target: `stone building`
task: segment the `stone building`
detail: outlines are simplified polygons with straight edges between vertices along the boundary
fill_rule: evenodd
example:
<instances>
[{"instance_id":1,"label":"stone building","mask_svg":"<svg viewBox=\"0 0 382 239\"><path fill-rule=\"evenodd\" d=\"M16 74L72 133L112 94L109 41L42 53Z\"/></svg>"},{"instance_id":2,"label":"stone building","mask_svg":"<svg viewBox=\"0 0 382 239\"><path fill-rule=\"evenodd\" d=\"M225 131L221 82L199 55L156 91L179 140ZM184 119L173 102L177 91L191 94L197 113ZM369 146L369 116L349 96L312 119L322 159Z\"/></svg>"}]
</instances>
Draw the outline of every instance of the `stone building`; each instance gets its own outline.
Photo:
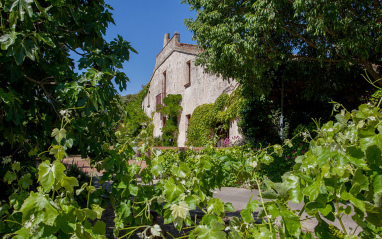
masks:
<instances>
[{"instance_id":1,"label":"stone building","mask_svg":"<svg viewBox=\"0 0 382 239\"><path fill-rule=\"evenodd\" d=\"M205 73L203 67L194 65L195 58L200 51L197 45L187 44L180 42L180 34L176 32L170 40L170 33L165 33L163 47L156 57L156 63L150 81L150 87L148 92L142 103L142 107L148 116L153 118L154 129L153 136L158 138L162 134L161 130L165 123L165 118L160 113L156 112L156 105L162 105L163 98L170 94L182 94L182 100L181 105L183 109L179 121L179 126L178 147L185 146L187 138L186 132L190 118L195 108L200 105L208 103L213 103L223 92L230 93L237 88L238 83L234 81L228 82L216 76ZM230 122L230 128L228 133L230 138L240 136L237 125L237 119Z\"/></svg>"}]
</instances>

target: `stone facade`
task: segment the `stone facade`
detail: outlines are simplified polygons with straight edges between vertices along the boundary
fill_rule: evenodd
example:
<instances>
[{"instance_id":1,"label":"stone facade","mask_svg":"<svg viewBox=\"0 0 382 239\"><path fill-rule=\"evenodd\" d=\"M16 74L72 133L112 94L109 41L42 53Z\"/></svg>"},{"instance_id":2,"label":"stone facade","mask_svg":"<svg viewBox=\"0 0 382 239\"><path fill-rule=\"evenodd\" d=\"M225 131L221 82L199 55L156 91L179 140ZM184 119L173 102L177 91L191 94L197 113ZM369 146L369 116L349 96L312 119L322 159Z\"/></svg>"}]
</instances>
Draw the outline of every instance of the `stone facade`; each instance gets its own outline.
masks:
<instances>
[{"instance_id":1,"label":"stone facade","mask_svg":"<svg viewBox=\"0 0 382 239\"><path fill-rule=\"evenodd\" d=\"M163 98L167 95L172 94L182 94L182 99L181 105L183 108L179 121L179 125L178 147L184 147L187 139L186 133L189 119L197 106L208 103L212 103L224 92L230 93L237 87L238 83L234 81L228 82L214 75L206 74L201 66L195 66L194 62L197 55L200 51L196 45L180 43L180 35L176 32L170 40L170 34L165 34L163 47L161 51L156 57L156 62L153 73L150 80L150 87L148 93L142 102L142 106L147 115L153 118L154 128L154 137L158 137L162 134L161 130L164 124L164 120L160 113L156 113L156 106L162 103ZM240 136L237 125L237 118L230 123L229 137Z\"/></svg>"}]
</instances>

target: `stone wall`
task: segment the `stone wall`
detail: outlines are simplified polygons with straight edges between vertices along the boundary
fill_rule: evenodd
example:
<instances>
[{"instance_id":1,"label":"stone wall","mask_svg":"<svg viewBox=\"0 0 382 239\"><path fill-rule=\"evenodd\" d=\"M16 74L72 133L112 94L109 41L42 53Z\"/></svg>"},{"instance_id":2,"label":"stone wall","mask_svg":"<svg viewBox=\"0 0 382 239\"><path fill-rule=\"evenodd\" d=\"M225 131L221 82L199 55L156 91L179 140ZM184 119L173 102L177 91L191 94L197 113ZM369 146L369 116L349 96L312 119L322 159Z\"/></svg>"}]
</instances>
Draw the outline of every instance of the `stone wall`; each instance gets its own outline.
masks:
<instances>
[{"instance_id":1,"label":"stone wall","mask_svg":"<svg viewBox=\"0 0 382 239\"><path fill-rule=\"evenodd\" d=\"M237 82L232 82L224 81L220 78L214 75L206 74L201 66L195 66L194 62L195 58L199 51L197 46L193 45L180 43L180 35L176 32L173 37L168 41L168 35L165 35L164 43L164 47L157 56L154 71L150 80L150 86L149 91L142 103L142 106L148 116L153 118L154 128L154 137L158 137L162 134L161 130L163 125L163 120L161 114L156 112L156 98L159 94L163 95L174 94L182 94L182 100L181 105L183 108L179 121L179 129L178 146L181 147L185 146L186 138L186 132L188 124L187 115L191 115L197 106L208 103L213 103L219 95L225 92L231 93L237 86ZM237 120L231 121L230 137L239 135L237 127ZM189 75L191 76L189 84ZM166 80L166 86L163 85Z\"/></svg>"}]
</instances>

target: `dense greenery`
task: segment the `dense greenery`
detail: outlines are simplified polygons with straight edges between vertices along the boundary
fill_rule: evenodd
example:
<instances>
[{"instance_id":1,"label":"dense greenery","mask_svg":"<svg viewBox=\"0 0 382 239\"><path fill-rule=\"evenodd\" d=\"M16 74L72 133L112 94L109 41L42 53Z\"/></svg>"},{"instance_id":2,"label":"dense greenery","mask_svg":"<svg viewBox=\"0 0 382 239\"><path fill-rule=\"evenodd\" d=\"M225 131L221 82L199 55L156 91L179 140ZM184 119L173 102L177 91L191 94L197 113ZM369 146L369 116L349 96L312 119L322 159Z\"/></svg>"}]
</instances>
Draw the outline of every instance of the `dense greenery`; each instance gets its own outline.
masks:
<instances>
[{"instance_id":1,"label":"dense greenery","mask_svg":"<svg viewBox=\"0 0 382 239\"><path fill-rule=\"evenodd\" d=\"M119 126L119 131L126 136L126 140L131 140L138 136L142 129L148 129L150 134L152 135L152 122L150 118L146 114L142 108L142 102L144 98L147 94L150 86L150 84L146 84L141 91L136 94L132 95L128 95L121 98L123 116L123 122Z\"/></svg>"},{"instance_id":2,"label":"dense greenery","mask_svg":"<svg viewBox=\"0 0 382 239\"><path fill-rule=\"evenodd\" d=\"M179 94L174 95L169 93L163 100L163 105L157 111L161 113L164 118L165 122L164 126L162 127L161 146L177 146L177 142L179 131L179 118L183 109L180 105L183 97Z\"/></svg>"},{"instance_id":3,"label":"dense greenery","mask_svg":"<svg viewBox=\"0 0 382 239\"><path fill-rule=\"evenodd\" d=\"M191 117L187 131L187 144L194 146L204 146L210 142L215 140L216 136L218 139L217 131L220 130L226 131L229 129L231 120L238 116L244 101L244 100L240 93L241 89L240 87L233 92L229 95L224 92L217 98L213 104L205 104L197 106L194 111Z\"/></svg>"},{"instance_id":4,"label":"dense greenery","mask_svg":"<svg viewBox=\"0 0 382 239\"><path fill-rule=\"evenodd\" d=\"M34 0L7 1L1 0L0 5L1 36L0 67L0 107L0 156L12 155L12 159L24 162L28 157L28 152L46 150L51 143L50 138L53 128L59 127L63 118L70 118L71 122L65 129L68 134L64 147L78 147L83 157L89 156L100 161L102 157L102 145L115 139L114 133L118 125L119 104L114 83L121 89L125 89L128 78L121 70L123 62L129 59L129 53L136 51L120 36L109 43L105 41L103 37L108 26L114 22L110 11L111 7L102 0L88 1L44 1ZM77 68L71 54L79 56L79 63ZM78 70L84 73L79 74Z\"/></svg>"},{"instance_id":5,"label":"dense greenery","mask_svg":"<svg viewBox=\"0 0 382 239\"><path fill-rule=\"evenodd\" d=\"M293 61L313 63L314 62L349 67L360 65L376 80L382 78L380 69L381 61L382 25L380 19L382 14L380 10L382 2L378 0L363 0L355 2L350 0L342 1L333 1L267 0L230 1L198 0L183 0L182 2L190 4L192 9L197 10L197 18L186 20L186 25L194 34L194 39L203 50L197 62L206 67L211 72L220 74L225 79L236 79L245 84L255 85L261 90L272 78L264 77L265 73L291 63ZM382 86L382 81L377 83Z\"/></svg>"},{"instance_id":6,"label":"dense greenery","mask_svg":"<svg viewBox=\"0 0 382 239\"><path fill-rule=\"evenodd\" d=\"M282 144L268 145L256 150L243 147L234 147L218 151L210 146L201 154L170 154L161 156L161 151L148 148L150 141L142 136L140 147L141 157L136 157L131 143L126 138L129 133L119 131L114 134L113 129L118 121L119 107L112 79L122 88L126 87L126 76L118 70L133 48L120 37L109 43L104 42L103 36L109 23L113 23L108 6L102 0L65 2L61 1L17 0L8 1L0 0L1 19L0 88L0 117L1 183L5 186L0 203L0 234L8 238L105 238L106 226L101 218L107 196L115 214L114 236L125 238L140 230L140 235L145 238L168 235L156 222L156 215L163 216L165 224L173 224L176 229L188 228L184 237L213 239L266 238L379 238L382 233L382 110L370 104L360 105L357 110L347 111L337 104L334 109L337 113L334 120L321 125L317 120L316 138L307 131L301 135L309 144L306 151L303 143L286 140ZM368 53L369 39L379 35L379 21L368 23L380 13L372 14L379 2L336 5L337 2L310 2L294 1L293 9L299 24L308 24L307 32L316 31L316 35L307 40L326 45L329 50L347 50L351 59L357 60L357 56ZM61 161L66 155L68 149L77 144L84 156L90 156L98 170L104 170L100 183L111 182L110 193L93 185L93 178L83 183L68 173ZM235 211L232 204L213 197L213 190L234 181L255 184L259 189L260 200L250 199L245 209L240 212L240 217L229 218L226 225L223 219L227 212ZM264 9L257 15L248 10L245 15L256 22L271 14L268 20L277 25L263 25L265 32L275 26L290 23L283 21L272 22L281 17L285 21L292 13L285 1L257 1L254 10ZM236 94L222 96L208 109L214 114L207 119L211 126L229 121L238 108L230 109ZM293 170L282 175L282 182L276 183L262 176L262 170L283 155L296 157ZM325 26L324 20L330 19L339 33L347 33L349 42L330 43L322 32L332 28ZM314 232L305 231L301 224L303 211L318 221ZM68 52L73 52L81 56L79 68L86 71L80 75L74 72L74 63ZM322 6L353 9L350 14L336 15L338 11L318 11ZM162 108L164 115L173 116L182 109L173 105L170 109ZM352 217L358 228L344 228L345 217ZM304 205L301 210L291 210L287 203L300 203ZM366 44L346 48L361 37ZM191 218L191 210L202 211L201 218ZM343 20L352 20L348 30L339 23ZM263 39L270 40L278 36L277 30ZM297 45L308 51L312 49L291 39ZM374 59L376 54L370 54L363 64ZM209 5L196 5L208 13ZM231 20L230 10L237 8L228 7L226 19ZM234 2L224 2L217 6L224 8ZM254 212L259 209L258 218L260 223L255 222ZM377 31L371 33L367 30L372 24ZM235 2L239 7L253 2ZM333 226L330 222L339 221L340 227ZM321 14L328 14L331 18L319 18ZM361 30L368 34L351 35ZM109 144L115 136L118 143ZM171 101L163 101L169 106L176 101ZM276 10L280 10L280 14L271 15ZM377 38L373 46L379 47ZM362 14L358 19L352 15ZM151 157L146 156L147 151L151 152ZM153 178L159 178L155 185ZM147 167L141 168L144 161ZM359 26L361 20L367 21ZM247 31L253 34L253 28ZM290 33L285 29L281 33ZM129 163L134 158L135 164Z\"/></svg>"},{"instance_id":7,"label":"dense greenery","mask_svg":"<svg viewBox=\"0 0 382 239\"><path fill-rule=\"evenodd\" d=\"M116 213L114 235L118 236L123 229L126 237L141 229L140 233L147 237L151 235L162 236L168 232L155 223L155 215L163 216L166 224L171 223L180 231L185 225L190 226L186 236L192 238L276 238L315 238L378 238L382 231L382 210L380 206L382 195L382 184L381 131L382 113L380 109L370 105L361 105L358 110L351 111L341 110L336 116L336 122L330 121L317 128L317 137L311 140L308 149L305 154L296 158L296 165L293 170L283 175L281 183L275 183L265 178L261 186L259 171L261 167L272 162L276 154L280 156L284 153L286 147L293 147L292 142L288 140L282 145L274 145L255 151L243 148L227 148L220 152L208 146L203 155L192 153L182 155L172 154L170 161L175 162L170 165L160 151L152 150L151 160L146 156L136 158L138 165L127 163L135 154L129 143L116 144L114 149L105 146L108 156L96 167L107 170L102 175L102 181L112 181L110 199ZM9 202L2 202L1 208L1 231L24 238L47 238L53 235L60 237L97 238L104 238L105 224L99 219L93 226L89 221L100 217L102 209L94 196L101 191L87 184L76 190L78 183L77 179L65 176L65 168L59 161L64 155L65 151L62 144L52 146L58 150L53 152L56 160L52 162L44 161L39 167L38 177L40 188L29 192L28 188L37 178L19 175L24 170L18 162L11 162L11 158L4 158L3 163L13 165L3 179L13 185L14 192ZM246 208L240 212L240 218L234 216L228 220L228 229L221 219L228 213L235 210L231 204L213 197L212 190L220 187L230 175L237 175L236 179L246 182L254 182L260 189L260 201L250 199ZM301 219L302 211L319 221L313 233L302 230ZM344 227L343 221L348 214L363 231L355 234L355 228L350 229ZM89 199L85 208L81 208L75 200L74 194L87 193ZM67 137L62 128L53 130L58 143ZM197 208L203 212L201 219L192 220L190 212ZM288 205L288 201L305 204L301 210L291 210ZM332 221L336 220L340 222L340 227L329 224L323 218ZM263 219L260 224L256 223L253 213L259 208L257 219ZM145 143L139 148L143 156L148 149ZM141 170L140 163L146 160L147 168ZM154 185L153 176L162 178ZM310 138L309 133L304 133L305 140Z\"/></svg>"}]
</instances>

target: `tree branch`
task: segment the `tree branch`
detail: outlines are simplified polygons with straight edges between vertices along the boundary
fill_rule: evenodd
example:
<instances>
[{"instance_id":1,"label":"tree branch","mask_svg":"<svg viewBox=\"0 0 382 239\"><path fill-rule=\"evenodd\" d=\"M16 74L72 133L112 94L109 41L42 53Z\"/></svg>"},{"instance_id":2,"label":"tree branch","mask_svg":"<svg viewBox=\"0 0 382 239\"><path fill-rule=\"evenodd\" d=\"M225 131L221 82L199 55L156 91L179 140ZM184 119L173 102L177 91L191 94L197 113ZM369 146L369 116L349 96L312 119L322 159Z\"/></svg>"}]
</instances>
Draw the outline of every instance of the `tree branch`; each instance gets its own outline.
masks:
<instances>
[{"instance_id":1,"label":"tree branch","mask_svg":"<svg viewBox=\"0 0 382 239\"><path fill-rule=\"evenodd\" d=\"M39 85L43 90L45 94L48 99L48 102L51 104L55 112L61 121L61 118L56 109L51 100L49 100L50 99L54 100L57 104L60 104L60 102L59 102L45 89L44 84L57 84L54 82L43 82L35 80L28 76L24 74L23 75L24 77L30 81L35 83ZM49 78L55 78L51 76L52 77L47 77L42 80Z\"/></svg>"},{"instance_id":2,"label":"tree branch","mask_svg":"<svg viewBox=\"0 0 382 239\"><path fill-rule=\"evenodd\" d=\"M292 59L299 59L304 60L319 61L323 62L338 63L343 62L343 60L326 59L322 59L310 57L300 56L296 55L292 55L291 58Z\"/></svg>"},{"instance_id":3,"label":"tree branch","mask_svg":"<svg viewBox=\"0 0 382 239\"><path fill-rule=\"evenodd\" d=\"M283 29L292 35L299 38L305 42L310 46L317 49L319 47L316 45L312 42L305 38L299 34L293 32L289 29L285 27L282 27L282 29Z\"/></svg>"},{"instance_id":4,"label":"tree branch","mask_svg":"<svg viewBox=\"0 0 382 239\"><path fill-rule=\"evenodd\" d=\"M89 54L81 53L77 52L76 50L72 48L65 42L64 45L66 46L72 51L79 55L84 57L85 56Z\"/></svg>"}]
</instances>

